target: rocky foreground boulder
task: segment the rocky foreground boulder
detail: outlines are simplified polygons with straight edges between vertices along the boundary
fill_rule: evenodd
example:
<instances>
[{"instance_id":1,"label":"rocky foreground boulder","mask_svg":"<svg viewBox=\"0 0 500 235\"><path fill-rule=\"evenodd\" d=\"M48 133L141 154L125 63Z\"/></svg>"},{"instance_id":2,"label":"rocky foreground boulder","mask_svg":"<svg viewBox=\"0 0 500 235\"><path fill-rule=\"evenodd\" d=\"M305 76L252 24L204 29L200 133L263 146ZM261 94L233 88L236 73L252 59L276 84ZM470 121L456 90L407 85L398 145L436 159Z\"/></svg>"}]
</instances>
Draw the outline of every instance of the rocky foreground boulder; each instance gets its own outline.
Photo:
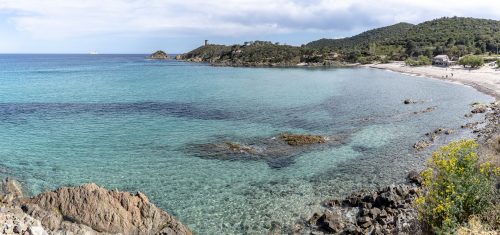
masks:
<instances>
[{"instance_id":1,"label":"rocky foreground boulder","mask_svg":"<svg viewBox=\"0 0 500 235\"><path fill-rule=\"evenodd\" d=\"M174 218L151 203L145 195L141 193L134 194L112 190L108 190L93 184L87 184L77 187L63 187L51 192L46 192L32 198L24 198L17 192L18 188L11 185L19 185L10 180L4 180L0 199L4 199L0 204L0 234L134 234L191 235L191 231Z\"/></svg>"},{"instance_id":2,"label":"rocky foreground boulder","mask_svg":"<svg viewBox=\"0 0 500 235\"><path fill-rule=\"evenodd\" d=\"M412 205L420 190L415 184L402 184L398 185L392 185L378 190L357 192L341 200L328 200L323 203L324 209L322 212L314 213L308 220L303 223L296 224L294 234L401 234L421 234L422 232L417 219L417 211Z\"/></svg>"}]
</instances>

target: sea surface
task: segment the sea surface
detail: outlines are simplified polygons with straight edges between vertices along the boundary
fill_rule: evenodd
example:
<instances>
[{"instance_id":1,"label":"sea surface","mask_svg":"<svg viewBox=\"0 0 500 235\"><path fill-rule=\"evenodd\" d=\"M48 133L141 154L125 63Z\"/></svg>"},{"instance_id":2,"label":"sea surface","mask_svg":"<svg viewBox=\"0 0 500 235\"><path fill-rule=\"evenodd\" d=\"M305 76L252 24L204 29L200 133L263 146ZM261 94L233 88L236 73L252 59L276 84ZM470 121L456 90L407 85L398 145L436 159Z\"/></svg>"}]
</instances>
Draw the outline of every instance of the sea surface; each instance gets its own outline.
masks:
<instances>
[{"instance_id":1,"label":"sea surface","mask_svg":"<svg viewBox=\"0 0 500 235\"><path fill-rule=\"evenodd\" d=\"M300 68L231 68L181 62L147 60L144 55L0 55L0 177L11 176L21 181L28 196L63 186L93 182L111 189L143 192L158 206L172 214L199 234L262 234L278 224L286 231L292 223L318 209L318 203L327 198L342 196L365 187L372 188L403 181L409 170L422 167L430 151L416 152L411 146L428 132L440 127L455 129L454 135L440 137L437 145L453 139L470 137L471 133L461 130L460 126L475 119L464 117L473 102L488 102L494 100L468 87L436 80L365 68L312 69ZM284 132L323 135L342 139L340 144L315 146L293 149L288 152L273 151L273 142L279 141L279 134ZM264 150L264 159L227 158L209 146L232 142ZM406 105L401 102L409 98L422 102ZM429 107L435 107L433 112L414 114Z\"/></svg>"}]
</instances>

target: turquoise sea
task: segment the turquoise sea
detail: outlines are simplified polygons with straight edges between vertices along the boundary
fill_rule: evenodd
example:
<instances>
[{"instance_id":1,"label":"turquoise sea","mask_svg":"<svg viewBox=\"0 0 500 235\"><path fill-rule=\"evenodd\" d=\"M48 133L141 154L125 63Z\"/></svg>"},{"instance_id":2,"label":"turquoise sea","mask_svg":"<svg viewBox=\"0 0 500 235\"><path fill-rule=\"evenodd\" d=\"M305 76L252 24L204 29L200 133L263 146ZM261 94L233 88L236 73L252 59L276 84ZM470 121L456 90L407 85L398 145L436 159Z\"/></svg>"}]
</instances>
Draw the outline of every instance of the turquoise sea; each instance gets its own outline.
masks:
<instances>
[{"instance_id":1,"label":"turquoise sea","mask_svg":"<svg viewBox=\"0 0 500 235\"><path fill-rule=\"evenodd\" d=\"M473 120L464 117L473 101L488 102L494 100L468 87L431 79L403 75L386 71L364 68L317 69L281 68L229 68L173 61L155 61L144 59L146 55L0 55L0 177L13 176L22 182L27 194L32 195L62 186L94 182L111 189L143 192L157 205L175 216L199 234L263 234L276 222L285 230L294 222L316 209L322 200L366 187L376 187L402 181L409 170L421 167L430 151L416 152L411 146L427 132L439 127L455 129L455 134L441 138L437 144L472 135L459 126ZM281 154L275 151L277 157L265 160L217 159L205 157L214 155L211 149L199 147L231 142L273 151L273 145L265 144L283 132L343 136L342 144L314 146ZM424 102L405 106L402 101L408 98ZM435 107L434 112L413 114L429 107Z\"/></svg>"}]
</instances>

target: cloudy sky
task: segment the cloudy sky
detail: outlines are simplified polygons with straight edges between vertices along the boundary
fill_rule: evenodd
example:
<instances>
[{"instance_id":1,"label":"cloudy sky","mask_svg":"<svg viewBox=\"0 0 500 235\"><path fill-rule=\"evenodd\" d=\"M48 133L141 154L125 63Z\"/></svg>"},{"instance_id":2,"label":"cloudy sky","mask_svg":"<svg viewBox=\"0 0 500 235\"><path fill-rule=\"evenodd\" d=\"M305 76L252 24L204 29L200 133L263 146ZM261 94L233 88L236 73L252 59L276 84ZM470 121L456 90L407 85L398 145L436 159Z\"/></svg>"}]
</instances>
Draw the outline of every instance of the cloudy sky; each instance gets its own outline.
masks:
<instances>
[{"instance_id":1,"label":"cloudy sky","mask_svg":"<svg viewBox=\"0 0 500 235\"><path fill-rule=\"evenodd\" d=\"M172 53L184 52L202 44L205 38L214 43L230 44L253 40L267 40L295 45L299 45L320 38L334 38L350 36L368 29L403 22L417 23L444 16L465 16L500 20L500 5L497 0L417 0L263 0L0 0L0 53L86 53L93 50L103 53L148 53L157 49L162 49Z\"/></svg>"}]
</instances>

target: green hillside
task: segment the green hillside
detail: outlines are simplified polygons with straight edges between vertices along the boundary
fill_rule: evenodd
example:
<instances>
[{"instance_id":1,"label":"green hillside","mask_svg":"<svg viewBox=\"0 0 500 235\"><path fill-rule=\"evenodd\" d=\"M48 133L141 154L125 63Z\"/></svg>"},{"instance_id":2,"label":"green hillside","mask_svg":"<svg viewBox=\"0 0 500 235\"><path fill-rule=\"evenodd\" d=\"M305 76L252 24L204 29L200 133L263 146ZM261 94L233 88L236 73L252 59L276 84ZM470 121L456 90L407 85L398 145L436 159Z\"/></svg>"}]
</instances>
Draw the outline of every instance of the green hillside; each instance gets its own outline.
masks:
<instances>
[{"instance_id":1,"label":"green hillside","mask_svg":"<svg viewBox=\"0 0 500 235\"><path fill-rule=\"evenodd\" d=\"M356 52L362 55L386 55L394 59L403 59L408 56L417 56L422 55L431 56L439 54L447 54L452 57L457 58L466 54L472 54L497 53L497 44L500 44L500 21L484 19L480 19L460 17L446 17L438 19L424 22L417 25L402 23L390 26L367 31L358 35L352 37L341 39L323 39L309 43L307 47L318 49L325 48L342 52L345 54Z\"/></svg>"},{"instance_id":2,"label":"green hillside","mask_svg":"<svg viewBox=\"0 0 500 235\"><path fill-rule=\"evenodd\" d=\"M178 56L177 59L198 62L208 62L216 65L239 66L295 66L300 63L316 63L319 65L324 65L334 59L328 60L328 55L320 54L318 50L304 47L298 47L286 45L281 45L267 41L255 41L251 42L247 42L242 45L225 46L223 45L206 45L184 54Z\"/></svg>"},{"instance_id":3,"label":"green hillside","mask_svg":"<svg viewBox=\"0 0 500 235\"><path fill-rule=\"evenodd\" d=\"M422 54L426 55L437 54L447 54L453 57L458 57L467 54L481 54L491 52L496 54L497 46L500 42L500 21L492 20L456 17L450 18L442 18L435 20L424 22L412 28L408 33L405 38L390 43L402 45L403 41L408 55L417 55Z\"/></svg>"},{"instance_id":4,"label":"green hillside","mask_svg":"<svg viewBox=\"0 0 500 235\"><path fill-rule=\"evenodd\" d=\"M414 25L407 23L400 23L393 25L375 29L367 31L357 35L351 37L339 39L322 39L308 43L306 46L312 48L320 49L325 48L344 51L359 49L368 49L370 43L374 43L381 44L391 43L405 37L407 33Z\"/></svg>"}]
</instances>

